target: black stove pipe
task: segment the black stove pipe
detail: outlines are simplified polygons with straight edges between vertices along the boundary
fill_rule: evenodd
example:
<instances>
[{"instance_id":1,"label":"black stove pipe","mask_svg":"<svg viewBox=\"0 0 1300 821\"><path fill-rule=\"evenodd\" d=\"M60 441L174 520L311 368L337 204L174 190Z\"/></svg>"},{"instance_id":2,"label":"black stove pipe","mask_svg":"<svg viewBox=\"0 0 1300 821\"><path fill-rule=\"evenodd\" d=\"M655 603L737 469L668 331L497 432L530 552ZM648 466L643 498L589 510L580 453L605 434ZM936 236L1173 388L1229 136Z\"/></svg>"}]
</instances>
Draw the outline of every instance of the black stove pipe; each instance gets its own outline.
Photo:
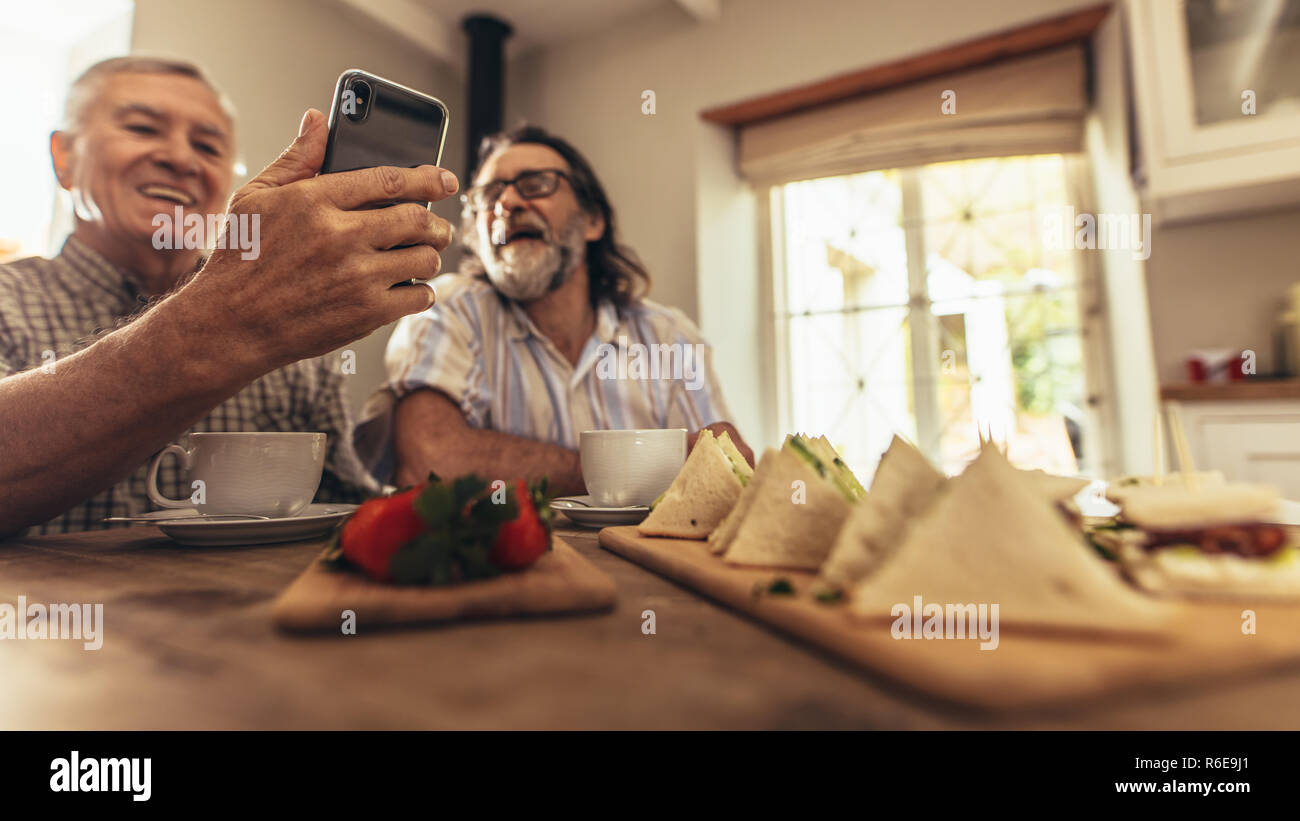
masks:
<instances>
[{"instance_id":1,"label":"black stove pipe","mask_svg":"<svg viewBox=\"0 0 1300 821\"><path fill-rule=\"evenodd\" d=\"M512 33L512 27L508 23L489 15L471 15L462 20L462 27L469 39L467 106L466 172L462 179L466 188L473 178L476 168L478 146L483 137L501 130L504 113L505 59L504 51L505 41Z\"/></svg>"}]
</instances>

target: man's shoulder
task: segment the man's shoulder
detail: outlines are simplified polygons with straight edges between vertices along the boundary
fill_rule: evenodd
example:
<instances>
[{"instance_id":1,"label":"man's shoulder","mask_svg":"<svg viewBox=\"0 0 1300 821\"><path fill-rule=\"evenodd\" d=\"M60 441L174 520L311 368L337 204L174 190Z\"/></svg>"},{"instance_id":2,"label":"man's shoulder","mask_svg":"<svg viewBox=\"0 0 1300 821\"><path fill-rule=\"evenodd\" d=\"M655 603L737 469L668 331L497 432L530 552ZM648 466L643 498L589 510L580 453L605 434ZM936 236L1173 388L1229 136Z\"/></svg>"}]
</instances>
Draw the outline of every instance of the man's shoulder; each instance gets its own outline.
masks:
<instances>
[{"instance_id":1,"label":"man's shoulder","mask_svg":"<svg viewBox=\"0 0 1300 821\"><path fill-rule=\"evenodd\" d=\"M29 293L35 290L42 290L49 284L48 277L54 266L54 261L46 257L32 256L0 264L0 291L14 293Z\"/></svg>"},{"instance_id":2,"label":"man's shoulder","mask_svg":"<svg viewBox=\"0 0 1300 821\"><path fill-rule=\"evenodd\" d=\"M471 303L488 304L499 303L500 299L497 291L490 283L480 277L456 272L441 275L430 281L438 298L434 307L462 308Z\"/></svg>"},{"instance_id":3,"label":"man's shoulder","mask_svg":"<svg viewBox=\"0 0 1300 821\"><path fill-rule=\"evenodd\" d=\"M52 289L55 283L53 262L43 257L30 257L0 264L0 327L8 338L0 341L11 346L17 343L12 335L29 326L34 317L43 317L48 315L46 308L53 300Z\"/></svg>"},{"instance_id":4,"label":"man's shoulder","mask_svg":"<svg viewBox=\"0 0 1300 821\"><path fill-rule=\"evenodd\" d=\"M681 309L648 299L643 298L621 309L620 314L624 322L647 324L657 337L674 336L683 334L694 337L699 335L698 327Z\"/></svg>"}]
</instances>

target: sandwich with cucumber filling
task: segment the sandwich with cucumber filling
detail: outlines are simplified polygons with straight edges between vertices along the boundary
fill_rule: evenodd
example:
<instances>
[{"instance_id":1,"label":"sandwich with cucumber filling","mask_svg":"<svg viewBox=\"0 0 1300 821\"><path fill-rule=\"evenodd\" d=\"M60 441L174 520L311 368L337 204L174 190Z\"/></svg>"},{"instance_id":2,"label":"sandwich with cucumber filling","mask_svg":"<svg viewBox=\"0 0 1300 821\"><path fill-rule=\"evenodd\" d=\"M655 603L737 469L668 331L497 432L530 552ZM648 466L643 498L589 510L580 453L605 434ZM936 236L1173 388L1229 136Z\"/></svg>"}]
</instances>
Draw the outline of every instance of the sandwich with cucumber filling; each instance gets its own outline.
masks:
<instances>
[{"instance_id":1,"label":"sandwich with cucumber filling","mask_svg":"<svg viewBox=\"0 0 1300 821\"><path fill-rule=\"evenodd\" d=\"M709 548L712 553L719 554L725 553L752 507L758 485L765 479L766 475L775 464L778 450L774 448L768 448L759 459L752 476L730 511L708 537Z\"/></svg>"},{"instance_id":2,"label":"sandwich with cucumber filling","mask_svg":"<svg viewBox=\"0 0 1300 821\"><path fill-rule=\"evenodd\" d=\"M827 438L823 435L812 438L797 434L788 438L795 447L804 446L824 466L827 472L835 476L837 481L847 488L855 499L861 499L866 493L866 489L861 484Z\"/></svg>"},{"instance_id":3,"label":"sandwich with cucumber filling","mask_svg":"<svg viewBox=\"0 0 1300 821\"><path fill-rule=\"evenodd\" d=\"M840 527L857 501L863 497L865 490L825 438L793 435L788 437L780 450L770 450L765 453L751 482L729 515L710 538L710 547L729 563L751 566L815 569L820 567L833 544Z\"/></svg>"},{"instance_id":4,"label":"sandwich with cucumber filling","mask_svg":"<svg viewBox=\"0 0 1300 821\"><path fill-rule=\"evenodd\" d=\"M650 515L637 527L641 535L697 539L704 539L715 529L736 503L754 473L725 431L717 437L707 428L702 430L684 465L668 489L652 503Z\"/></svg>"}]
</instances>

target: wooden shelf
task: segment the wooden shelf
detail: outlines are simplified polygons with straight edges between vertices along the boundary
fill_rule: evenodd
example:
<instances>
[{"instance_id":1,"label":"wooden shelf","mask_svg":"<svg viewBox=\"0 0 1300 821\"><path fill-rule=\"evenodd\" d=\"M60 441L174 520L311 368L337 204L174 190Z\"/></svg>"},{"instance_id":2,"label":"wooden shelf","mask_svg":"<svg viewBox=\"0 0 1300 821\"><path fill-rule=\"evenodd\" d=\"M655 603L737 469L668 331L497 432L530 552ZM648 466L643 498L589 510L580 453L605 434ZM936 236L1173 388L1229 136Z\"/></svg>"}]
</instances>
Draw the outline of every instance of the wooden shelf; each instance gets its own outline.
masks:
<instances>
[{"instance_id":1,"label":"wooden shelf","mask_svg":"<svg viewBox=\"0 0 1300 821\"><path fill-rule=\"evenodd\" d=\"M1259 379L1215 384L1185 383L1161 386L1161 399L1165 401L1224 401L1270 399L1300 399L1300 379L1272 380Z\"/></svg>"}]
</instances>

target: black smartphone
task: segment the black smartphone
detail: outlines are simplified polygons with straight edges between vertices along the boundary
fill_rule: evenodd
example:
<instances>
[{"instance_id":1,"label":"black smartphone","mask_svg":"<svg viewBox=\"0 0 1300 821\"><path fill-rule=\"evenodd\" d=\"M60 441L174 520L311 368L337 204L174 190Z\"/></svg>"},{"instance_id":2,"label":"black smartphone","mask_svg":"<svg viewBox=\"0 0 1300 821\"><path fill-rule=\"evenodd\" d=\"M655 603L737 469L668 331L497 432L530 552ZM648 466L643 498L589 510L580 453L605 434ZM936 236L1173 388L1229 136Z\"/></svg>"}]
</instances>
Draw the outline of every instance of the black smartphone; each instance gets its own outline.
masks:
<instances>
[{"instance_id":1,"label":"black smartphone","mask_svg":"<svg viewBox=\"0 0 1300 821\"><path fill-rule=\"evenodd\" d=\"M321 173L331 173L378 166L414 167L422 165L439 165L448 126L448 110L444 103L433 97L361 70L351 69L341 74L337 81L330 112L328 141ZM377 207L393 203L377 203Z\"/></svg>"}]
</instances>

